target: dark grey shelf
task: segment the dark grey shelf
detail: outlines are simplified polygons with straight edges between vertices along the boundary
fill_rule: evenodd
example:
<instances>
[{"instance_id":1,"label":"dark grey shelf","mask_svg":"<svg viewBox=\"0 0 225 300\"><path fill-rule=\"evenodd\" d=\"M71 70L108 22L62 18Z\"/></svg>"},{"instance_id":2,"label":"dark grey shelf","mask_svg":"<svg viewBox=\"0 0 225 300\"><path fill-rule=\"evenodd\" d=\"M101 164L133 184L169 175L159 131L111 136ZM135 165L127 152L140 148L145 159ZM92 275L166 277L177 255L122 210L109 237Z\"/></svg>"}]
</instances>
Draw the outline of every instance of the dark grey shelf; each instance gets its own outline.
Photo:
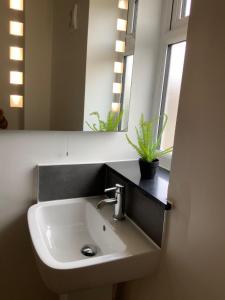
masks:
<instances>
[{"instance_id":1,"label":"dark grey shelf","mask_svg":"<svg viewBox=\"0 0 225 300\"><path fill-rule=\"evenodd\" d=\"M169 181L169 172L161 167L158 169L154 179L150 180L142 180L141 178L139 166L139 162L135 160L136 161L127 161L107 163L106 164L110 169L114 171L132 184L133 184L144 192L144 194L152 198L156 201L160 203L168 210L171 208L171 204L167 201L167 197Z\"/></svg>"}]
</instances>

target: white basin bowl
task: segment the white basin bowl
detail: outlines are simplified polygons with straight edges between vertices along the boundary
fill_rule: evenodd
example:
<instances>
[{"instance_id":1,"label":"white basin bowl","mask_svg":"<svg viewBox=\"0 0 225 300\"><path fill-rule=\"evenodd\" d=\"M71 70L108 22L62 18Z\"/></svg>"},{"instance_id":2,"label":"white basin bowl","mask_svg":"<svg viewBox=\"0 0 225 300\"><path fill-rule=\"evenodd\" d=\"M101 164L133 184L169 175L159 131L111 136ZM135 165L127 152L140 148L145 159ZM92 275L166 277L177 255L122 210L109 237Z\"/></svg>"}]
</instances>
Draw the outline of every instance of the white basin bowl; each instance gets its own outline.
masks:
<instances>
[{"instance_id":1,"label":"white basin bowl","mask_svg":"<svg viewBox=\"0 0 225 300\"><path fill-rule=\"evenodd\" d=\"M100 197L91 197L75 199L44 202L32 206L28 212L28 220L29 228L34 248L38 258L38 265L43 279L48 287L53 291L59 294L66 293L82 288L91 288L126 281L144 276L153 272L157 267L159 256L159 248L137 228L130 220L118 221L113 221L113 207L105 207L100 211L96 209L97 202L104 198ZM97 250L97 254L93 257L86 257L81 252L82 247L86 245L93 245Z\"/></svg>"}]
</instances>

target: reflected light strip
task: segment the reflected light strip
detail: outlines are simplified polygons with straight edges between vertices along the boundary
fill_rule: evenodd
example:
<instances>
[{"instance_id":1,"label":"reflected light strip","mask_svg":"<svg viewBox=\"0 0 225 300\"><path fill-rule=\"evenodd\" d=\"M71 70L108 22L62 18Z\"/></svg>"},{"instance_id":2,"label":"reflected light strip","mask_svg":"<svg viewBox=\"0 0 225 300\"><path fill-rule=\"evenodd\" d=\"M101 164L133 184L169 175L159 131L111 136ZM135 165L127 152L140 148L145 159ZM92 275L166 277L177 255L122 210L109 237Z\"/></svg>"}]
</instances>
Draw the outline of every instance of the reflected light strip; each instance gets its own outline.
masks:
<instances>
[{"instance_id":1,"label":"reflected light strip","mask_svg":"<svg viewBox=\"0 0 225 300\"><path fill-rule=\"evenodd\" d=\"M10 107L13 108L23 108L23 96L19 95L10 95Z\"/></svg>"},{"instance_id":2,"label":"reflected light strip","mask_svg":"<svg viewBox=\"0 0 225 300\"><path fill-rule=\"evenodd\" d=\"M120 83L113 83L113 93L116 94L121 94L122 92L122 84Z\"/></svg>"},{"instance_id":3,"label":"reflected light strip","mask_svg":"<svg viewBox=\"0 0 225 300\"><path fill-rule=\"evenodd\" d=\"M112 112L117 112L115 113L120 112L120 105L121 107L120 103L113 102L112 105Z\"/></svg>"},{"instance_id":4,"label":"reflected light strip","mask_svg":"<svg viewBox=\"0 0 225 300\"><path fill-rule=\"evenodd\" d=\"M19 11L23 11L24 7L24 1L22 0L10 0L10 9L19 10Z\"/></svg>"},{"instance_id":5,"label":"reflected light strip","mask_svg":"<svg viewBox=\"0 0 225 300\"><path fill-rule=\"evenodd\" d=\"M126 32L127 28L127 21L123 19L117 19L117 30L120 31Z\"/></svg>"},{"instance_id":6,"label":"reflected light strip","mask_svg":"<svg viewBox=\"0 0 225 300\"><path fill-rule=\"evenodd\" d=\"M114 65L114 72L118 74L122 74L123 72L123 63L119 62L115 62Z\"/></svg>"},{"instance_id":7,"label":"reflected light strip","mask_svg":"<svg viewBox=\"0 0 225 300\"><path fill-rule=\"evenodd\" d=\"M119 7L121 9L129 10L128 9L128 0L119 0L118 8Z\"/></svg>"},{"instance_id":8,"label":"reflected light strip","mask_svg":"<svg viewBox=\"0 0 225 300\"><path fill-rule=\"evenodd\" d=\"M118 52L122 53L125 52L125 42L118 40L116 40L116 44L115 51Z\"/></svg>"},{"instance_id":9,"label":"reflected light strip","mask_svg":"<svg viewBox=\"0 0 225 300\"><path fill-rule=\"evenodd\" d=\"M19 36L23 36L23 23L15 21L10 21L10 34L12 35Z\"/></svg>"},{"instance_id":10,"label":"reflected light strip","mask_svg":"<svg viewBox=\"0 0 225 300\"><path fill-rule=\"evenodd\" d=\"M10 47L10 59L13 60L19 61L23 61L23 48L17 47Z\"/></svg>"},{"instance_id":11,"label":"reflected light strip","mask_svg":"<svg viewBox=\"0 0 225 300\"><path fill-rule=\"evenodd\" d=\"M21 85L23 84L23 72L15 71L10 71L10 84L14 84Z\"/></svg>"}]
</instances>

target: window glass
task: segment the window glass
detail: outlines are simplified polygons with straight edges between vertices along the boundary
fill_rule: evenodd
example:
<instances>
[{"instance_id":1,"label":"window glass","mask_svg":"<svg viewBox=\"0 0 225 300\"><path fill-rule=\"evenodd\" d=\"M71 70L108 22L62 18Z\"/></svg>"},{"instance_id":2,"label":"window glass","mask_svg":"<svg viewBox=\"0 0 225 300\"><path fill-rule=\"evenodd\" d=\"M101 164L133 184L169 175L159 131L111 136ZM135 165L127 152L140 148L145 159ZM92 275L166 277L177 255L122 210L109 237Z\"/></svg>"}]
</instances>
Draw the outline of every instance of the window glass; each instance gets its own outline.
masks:
<instances>
[{"instance_id":1,"label":"window glass","mask_svg":"<svg viewBox=\"0 0 225 300\"><path fill-rule=\"evenodd\" d=\"M164 149L173 146L174 142L174 138L176 125L177 114L180 94L183 71L184 62L186 46L186 42L182 42L180 43L174 44L170 46L170 55L168 55L167 70L167 78L164 84L164 97L162 107L162 113L166 113L168 116L168 122L163 134L161 142L161 149Z\"/></svg>"},{"instance_id":2,"label":"window glass","mask_svg":"<svg viewBox=\"0 0 225 300\"><path fill-rule=\"evenodd\" d=\"M183 2L182 13L182 17L186 17L190 16L191 4L192 0L184 0Z\"/></svg>"},{"instance_id":3,"label":"window glass","mask_svg":"<svg viewBox=\"0 0 225 300\"><path fill-rule=\"evenodd\" d=\"M122 109L124 114L123 117L121 126L121 130L125 130L127 129L126 126L128 124L128 120L129 114L128 115L130 103L130 96L131 90L132 76L133 64L134 56L132 55L130 55L125 57L125 71L123 80L123 84L122 103Z\"/></svg>"}]
</instances>

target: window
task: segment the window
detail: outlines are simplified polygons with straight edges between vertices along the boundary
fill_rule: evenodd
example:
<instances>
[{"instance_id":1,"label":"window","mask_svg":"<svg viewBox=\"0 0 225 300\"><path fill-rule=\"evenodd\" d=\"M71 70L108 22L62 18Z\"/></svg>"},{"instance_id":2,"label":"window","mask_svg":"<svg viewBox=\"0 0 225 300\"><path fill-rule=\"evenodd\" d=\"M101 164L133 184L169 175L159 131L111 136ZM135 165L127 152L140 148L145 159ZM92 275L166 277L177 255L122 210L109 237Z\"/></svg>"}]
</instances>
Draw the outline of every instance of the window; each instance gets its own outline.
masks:
<instances>
[{"instance_id":1,"label":"window","mask_svg":"<svg viewBox=\"0 0 225 300\"><path fill-rule=\"evenodd\" d=\"M172 20L171 29L177 29L188 25L188 18L190 14L191 8L191 0L173 0L172 15L171 13Z\"/></svg>"},{"instance_id":2,"label":"window","mask_svg":"<svg viewBox=\"0 0 225 300\"><path fill-rule=\"evenodd\" d=\"M164 149L171 147L174 143L174 138L178 108L180 92L183 71L184 59L185 58L186 42L182 42L180 43L174 44L170 46L169 51L167 67L166 73L167 75L167 79L164 85L165 92L165 96L163 100L162 107L162 113L166 113L169 117L169 121L163 135L161 142L161 148Z\"/></svg>"},{"instance_id":3,"label":"window","mask_svg":"<svg viewBox=\"0 0 225 300\"><path fill-rule=\"evenodd\" d=\"M138 5L138 0L130 0L129 2L128 17L128 25L126 35L126 50L124 56L124 69L122 81L122 86L123 88L121 96L121 105L123 112L123 118L121 123L119 127L120 130L123 131L127 130L129 115L130 98L132 79L133 64L135 47L135 43L137 23Z\"/></svg>"},{"instance_id":4,"label":"window","mask_svg":"<svg viewBox=\"0 0 225 300\"><path fill-rule=\"evenodd\" d=\"M190 15L191 5L191 0L185 0L187 1L183 1L182 8L182 17L188 17Z\"/></svg>"},{"instance_id":5,"label":"window","mask_svg":"<svg viewBox=\"0 0 225 300\"><path fill-rule=\"evenodd\" d=\"M188 23L191 7L191 0L172 0L164 4L164 10L163 25L161 43L161 54L160 76L158 85L158 90L156 93L156 108L160 116L159 129L161 128L164 114L165 112L169 117L167 126L162 137L160 149L164 149L173 146L178 108L180 93L186 49L186 40ZM169 164L163 162L163 167L169 168ZM171 160L171 155L168 155L165 160ZM161 100L159 104L158 98Z\"/></svg>"}]
</instances>

